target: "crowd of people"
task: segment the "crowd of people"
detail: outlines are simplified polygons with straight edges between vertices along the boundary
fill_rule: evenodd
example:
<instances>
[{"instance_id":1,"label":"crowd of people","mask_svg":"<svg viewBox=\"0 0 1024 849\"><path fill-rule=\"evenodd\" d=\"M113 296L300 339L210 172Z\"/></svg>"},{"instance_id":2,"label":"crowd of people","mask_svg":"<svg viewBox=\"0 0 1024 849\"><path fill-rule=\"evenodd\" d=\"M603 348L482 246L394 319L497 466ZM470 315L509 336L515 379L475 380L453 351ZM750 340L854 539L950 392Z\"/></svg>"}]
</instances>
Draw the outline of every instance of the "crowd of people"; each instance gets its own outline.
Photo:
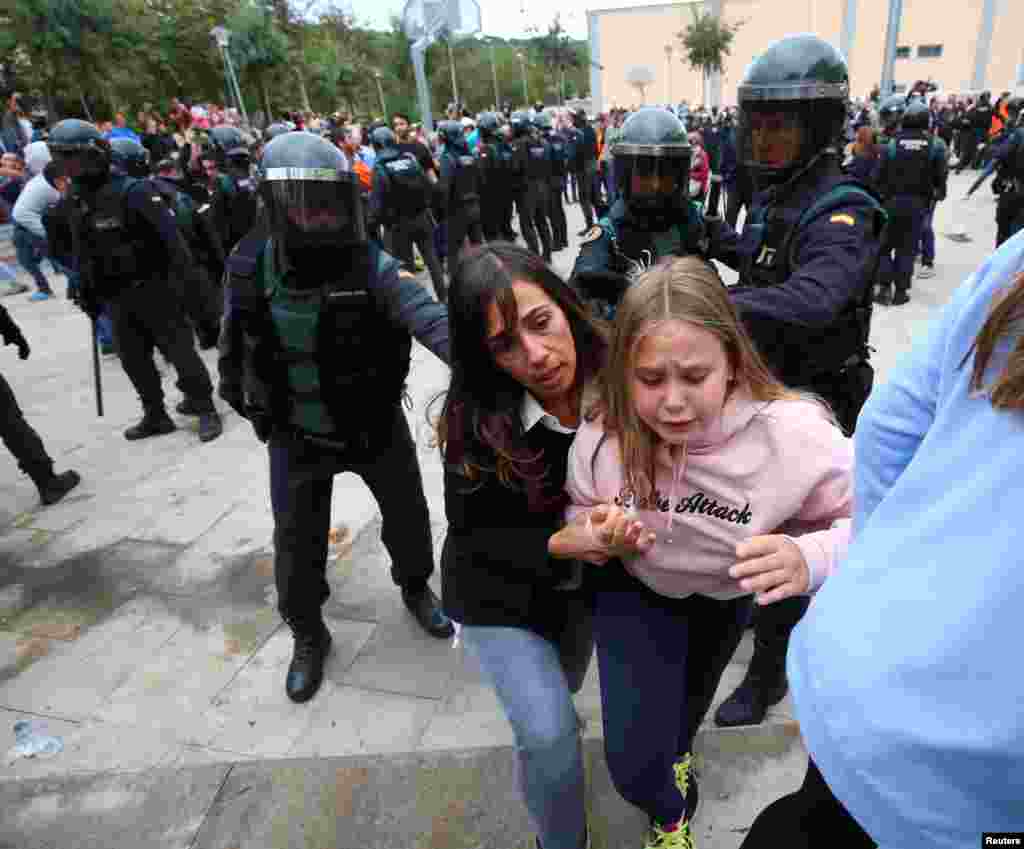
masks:
<instances>
[{"instance_id":1,"label":"crowd of people","mask_svg":"<svg viewBox=\"0 0 1024 849\"><path fill-rule=\"evenodd\" d=\"M298 703L316 696L333 639L323 617L333 476L355 471L379 501L393 578L410 613L432 637L460 636L492 685L515 733L520 789L543 849L590 847L579 719L572 699L597 653L607 765L617 791L650 817L646 849L690 849L701 789L692 743L745 628L754 621L754 653L743 681L714 714L722 727L755 723L791 689L810 759L802 788L765 809L743 841L745 849L776 845L963 846L989 832L1021 829L1022 684L1011 675L1019 576L1016 523L1001 520L1019 477L1014 459L1024 395L1017 325L1024 294L1024 244L1019 216L1009 219L1001 246L961 288L883 387L874 387L870 334L873 305L906 303L918 252L926 270L935 262L924 228L945 192L950 155L934 105L919 91L865 109L850 101L847 63L833 45L806 34L767 47L737 89L738 112L647 107L595 119L555 108L449 115L429 138L403 113L363 127L342 116L288 116L255 135L237 126L231 113L172 104L165 122L145 111L137 139L121 114L109 128L70 118L51 127L32 202L47 238L25 244L67 270L70 293L120 359L140 398L144 418L124 434L133 441L174 431L152 355L157 348L178 372L179 413L199 416L201 441L221 435L212 379L195 348L218 346L217 393L268 447L278 609L295 640L284 689ZM427 584L435 566L430 521L413 439L402 403L413 337L452 368L436 425L445 468L446 535L440 599ZM59 475L4 381L3 438L50 504L79 483L74 471ZM1009 197L1024 197L1024 131L1019 100L1007 99L999 141L990 147ZM552 253L568 248L564 200L579 202L585 225L570 279L551 269ZM29 343L0 307L0 333L27 358ZM740 272L737 285L723 286L715 261ZM977 146L965 136L958 165L972 166ZM434 298L416 276L421 260L432 277ZM956 133L980 125L976 104Z\"/></svg>"}]
</instances>

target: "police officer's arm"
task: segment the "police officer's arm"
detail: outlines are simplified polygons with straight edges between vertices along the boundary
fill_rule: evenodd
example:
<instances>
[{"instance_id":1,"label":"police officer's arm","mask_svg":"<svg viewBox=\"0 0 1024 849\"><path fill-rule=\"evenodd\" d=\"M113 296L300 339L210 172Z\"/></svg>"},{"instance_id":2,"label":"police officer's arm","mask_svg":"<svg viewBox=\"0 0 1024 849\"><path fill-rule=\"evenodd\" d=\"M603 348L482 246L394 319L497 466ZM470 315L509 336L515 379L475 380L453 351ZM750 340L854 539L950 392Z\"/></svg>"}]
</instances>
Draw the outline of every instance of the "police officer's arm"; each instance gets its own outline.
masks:
<instances>
[{"instance_id":1,"label":"police officer's arm","mask_svg":"<svg viewBox=\"0 0 1024 849\"><path fill-rule=\"evenodd\" d=\"M932 142L935 147L935 165L933 195L933 199L937 201L944 200L947 196L948 166L948 150L944 141L936 135Z\"/></svg>"},{"instance_id":2,"label":"police officer's arm","mask_svg":"<svg viewBox=\"0 0 1024 849\"><path fill-rule=\"evenodd\" d=\"M168 208L156 188L147 182L143 182L132 188L125 198L125 210L139 217L155 234L166 251L169 264L169 272L185 278L192 273L192 257L177 226L174 216Z\"/></svg>"},{"instance_id":3,"label":"police officer's arm","mask_svg":"<svg viewBox=\"0 0 1024 849\"><path fill-rule=\"evenodd\" d=\"M412 336L446 364L450 363L450 351L447 307L435 301L410 273L400 269L400 265L392 259L377 277L371 293L394 324L407 330Z\"/></svg>"},{"instance_id":4,"label":"police officer's arm","mask_svg":"<svg viewBox=\"0 0 1024 849\"><path fill-rule=\"evenodd\" d=\"M740 236L721 216L707 216L704 220L709 243L708 252L708 258L717 260L735 270L740 270L741 258L738 251Z\"/></svg>"},{"instance_id":5,"label":"police officer's arm","mask_svg":"<svg viewBox=\"0 0 1024 849\"><path fill-rule=\"evenodd\" d=\"M385 223L387 192L385 182L388 178L383 167L376 165L373 172L372 186L369 204L369 224L371 230L375 230L377 225Z\"/></svg>"},{"instance_id":6,"label":"police officer's arm","mask_svg":"<svg viewBox=\"0 0 1024 849\"><path fill-rule=\"evenodd\" d=\"M794 236L793 271L783 284L769 287L736 286L729 289L733 301L745 321L789 324L807 327L825 327L831 324L854 297L859 295L877 261L880 246L875 233L875 210L863 203L850 203L818 217Z\"/></svg>"},{"instance_id":7,"label":"police officer's arm","mask_svg":"<svg viewBox=\"0 0 1024 849\"><path fill-rule=\"evenodd\" d=\"M448 155L442 154L440 165L441 170L439 183L439 187L442 213L446 214L453 208L452 199L452 195L454 184L455 171L454 158Z\"/></svg>"}]
</instances>

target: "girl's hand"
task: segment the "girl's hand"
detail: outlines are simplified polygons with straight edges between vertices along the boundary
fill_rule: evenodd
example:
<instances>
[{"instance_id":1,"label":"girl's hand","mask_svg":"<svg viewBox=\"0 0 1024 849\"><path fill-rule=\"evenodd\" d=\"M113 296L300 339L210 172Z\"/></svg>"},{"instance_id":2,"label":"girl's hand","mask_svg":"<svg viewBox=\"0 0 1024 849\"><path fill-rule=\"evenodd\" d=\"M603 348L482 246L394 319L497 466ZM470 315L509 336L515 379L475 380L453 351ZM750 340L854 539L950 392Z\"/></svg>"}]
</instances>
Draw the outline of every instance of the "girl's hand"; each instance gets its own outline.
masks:
<instances>
[{"instance_id":1,"label":"girl's hand","mask_svg":"<svg viewBox=\"0 0 1024 849\"><path fill-rule=\"evenodd\" d=\"M798 546L782 535L760 535L736 545L736 555L739 562L729 569L729 576L738 580L741 588L746 591L755 593L755 601L761 605L777 602L789 597L804 594L808 591L810 584L809 568Z\"/></svg>"},{"instance_id":2,"label":"girl's hand","mask_svg":"<svg viewBox=\"0 0 1024 849\"><path fill-rule=\"evenodd\" d=\"M620 508L614 505L600 505L579 516L549 539L548 551L553 557L570 559L575 558L603 566L610 558L646 552L654 542L654 534L647 532L643 524L632 519Z\"/></svg>"}]
</instances>

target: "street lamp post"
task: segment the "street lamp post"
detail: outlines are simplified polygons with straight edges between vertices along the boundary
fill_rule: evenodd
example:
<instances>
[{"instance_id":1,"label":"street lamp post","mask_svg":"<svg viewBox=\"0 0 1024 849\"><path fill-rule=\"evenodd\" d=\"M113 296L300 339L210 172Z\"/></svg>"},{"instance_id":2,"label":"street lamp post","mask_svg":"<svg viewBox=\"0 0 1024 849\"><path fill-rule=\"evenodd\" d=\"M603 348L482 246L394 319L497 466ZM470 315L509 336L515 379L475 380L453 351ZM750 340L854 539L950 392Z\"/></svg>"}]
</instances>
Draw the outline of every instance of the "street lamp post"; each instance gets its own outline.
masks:
<instances>
[{"instance_id":1,"label":"street lamp post","mask_svg":"<svg viewBox=\"0 0 1024 849\"><path fill-rule=\"evenodd\" d=\"M523 90L523 95L525 107L529 109L529 102L526 71L525 57L522 51L517 51L517 57L519 60L521 66Z\"/></svg>"},{"instance_id":2,"label":"street lamp post","mask_svg":"<svg viewBox=\"0 0 1024 849\"><path fill-rule=\"evenodd\" d=\"M496 69L495 48L493 40L490 40L490 46L491 62L495 101L495 110L501 110L501 103Z\"/></svg>"},{"instance_id":3,"label":"street lamp post","mask_svg":"<svg viewBox=\"0 0 1024 849\"><path fill-rule=\"evenodd\" d=\"M382 73L377 69L374 73L378 90L381 106L383 116L386 118L388 113L382 84Z\"/></svg>"},{"instance_id":4,"label":"street lamp post","mask_svg":"<svg viewBox=\"0 0 1024 849\"><path fill-rule=\"evenodd\" d=\"M664 48L666 59L666 106L672 103L672 86L671 81L673 48L672 44L666 44Z\"/></svg>"},{"instance_id":5,"label":"street lamp post","mask_svg":"<svg viewBox=\"0 0 1024 849\"><path fill-rule=\"evenodd\" d=\"M449 37L446 41L450 64L453 94L453 99L457 106L459 105L459 97L458 93L455 67L454 54L452 49L451 38Z\"/></svg>"},{"instance_id":6,"label":"street lamp post","mask_svg":"<svg viewBox=\"0 0 1024 849\"><path fill-rule=\"evenodd\" d=\"M229 86L233 87L233 91L246 126L250 125L238 82L228 50L228 46L231 32L223 26L216 26L209 33L221 51L229 81Z\"/></svg>"}]
</instances>

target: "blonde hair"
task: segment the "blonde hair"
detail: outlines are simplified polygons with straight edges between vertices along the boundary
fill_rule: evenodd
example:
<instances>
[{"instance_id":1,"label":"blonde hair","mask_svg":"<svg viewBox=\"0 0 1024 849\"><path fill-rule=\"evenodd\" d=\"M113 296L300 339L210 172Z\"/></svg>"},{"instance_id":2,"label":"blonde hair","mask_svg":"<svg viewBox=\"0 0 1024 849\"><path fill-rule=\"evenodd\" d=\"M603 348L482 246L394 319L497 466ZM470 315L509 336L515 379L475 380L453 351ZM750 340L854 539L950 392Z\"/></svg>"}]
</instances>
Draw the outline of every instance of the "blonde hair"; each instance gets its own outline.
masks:
<instances>
[{"instance_id":1,"label":"blonde hair","mask_svg":"<svg viewBox=\"0 0 1024 849\"><path fill-rule=\"evenodd\" d=\"M811 395L788 389L774 376L757 350L738 317L724 285L713 266L699 258L690 256L663 261L645 271L628 290L618 308L607 366L602 374L599 400L588 412L589 420L603 414L605 431L619 441L625 483L641 496L652 496L654 484L654 459L659 437L638 417L632 395L632 373L639 344L657 324L671 320L684 321L711 332L722 345L734 376L726 400L739 390L756 401L769 402L777 400L816 399Z\"/></svg>"}]
</instances>

